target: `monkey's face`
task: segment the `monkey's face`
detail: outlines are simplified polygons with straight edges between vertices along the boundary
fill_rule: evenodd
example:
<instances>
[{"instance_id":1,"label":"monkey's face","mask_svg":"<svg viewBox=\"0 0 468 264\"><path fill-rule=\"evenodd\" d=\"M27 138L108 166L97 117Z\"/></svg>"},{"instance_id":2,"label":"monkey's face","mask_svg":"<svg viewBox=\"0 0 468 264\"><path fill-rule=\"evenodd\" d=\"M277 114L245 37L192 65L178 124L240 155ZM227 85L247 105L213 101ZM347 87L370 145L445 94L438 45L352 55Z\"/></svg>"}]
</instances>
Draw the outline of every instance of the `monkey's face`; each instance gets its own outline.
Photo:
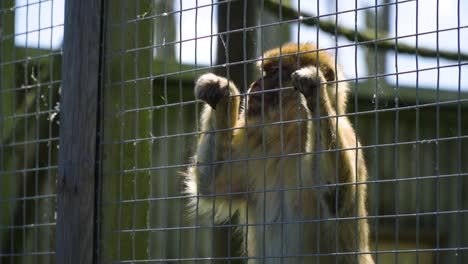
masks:
<instances>
[{"instance_id":1,"label":"monkey's face","mask_svg":"<svg viewBox=\"0 0 468 264\"><path fill-rule=\"evenodd\" d=\"M292 85L291 74L293 71L285 67L281 68L275 68L268 71L264 73L264 75L257 80L252 83L248 91L248 105L247 109L250 116L254 116L260 114L262 110L264 111L273 109L277 107L280 100L280 96L288 90Z\"/></svg>"}]
</instances>

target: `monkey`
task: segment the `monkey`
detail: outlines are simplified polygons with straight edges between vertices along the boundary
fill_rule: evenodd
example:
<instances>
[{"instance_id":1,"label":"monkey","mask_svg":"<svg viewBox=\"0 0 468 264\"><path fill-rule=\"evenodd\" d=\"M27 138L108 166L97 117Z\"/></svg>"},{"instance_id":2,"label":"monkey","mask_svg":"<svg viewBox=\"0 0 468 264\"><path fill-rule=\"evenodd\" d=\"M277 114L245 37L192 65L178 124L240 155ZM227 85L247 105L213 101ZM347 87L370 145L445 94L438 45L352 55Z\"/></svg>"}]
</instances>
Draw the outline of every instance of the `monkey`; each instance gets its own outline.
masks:
<instances>
[{"instance_id":1,"label":"monkey","mask_svg":"<svg viewBox=\"0 0 468 264\"><path fill-rule=\"evenodd\" d=\"M192 197L189 207L192 212L210 217L221 223L237 213L243 245L243 254L248 263L374 263L369 247L369 232L366 207L366 190L367 172L361 146L346 113L347 96L350 89L344 78L341 68L337 67L334 56L310 43L288 43L264 53L257 63L262 76L251 84L246 94L242 95L232 81L212 73L203 74L196 82L194 90L196 98L205 102L200 119L200 135L192 164L185 174L185 192Z\"/></svg>"}]
</instances>

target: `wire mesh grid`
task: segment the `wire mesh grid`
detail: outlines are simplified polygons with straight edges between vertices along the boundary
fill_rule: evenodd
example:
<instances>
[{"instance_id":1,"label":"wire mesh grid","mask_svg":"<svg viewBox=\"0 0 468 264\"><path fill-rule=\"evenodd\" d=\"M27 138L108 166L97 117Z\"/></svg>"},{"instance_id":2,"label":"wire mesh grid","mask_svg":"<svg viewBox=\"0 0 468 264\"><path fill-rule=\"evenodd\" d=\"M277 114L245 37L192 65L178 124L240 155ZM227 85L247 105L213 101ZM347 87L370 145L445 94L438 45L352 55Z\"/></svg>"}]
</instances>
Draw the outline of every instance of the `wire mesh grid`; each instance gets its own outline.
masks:
<instances>
[{"instance_id":1,"label":"wire mesh grid","mask_svg":"<svg viewBox=\"0 0 468 264\"><path fill-rule=\"evenodd\" d=\"M449 8L454 19L449 23L440 22L446 17L437 0L430 6L411 1L340 4L335 2L285 1L263 1L144 1L111 3L106 6L106 68L103 94L101 214L100 260L111 263L146 262L257 263L309 263L321 260L342 263L342 256L351 255L356 261L363 253L371 253L375 263L462 263L466 257L466 208L468 200L462 189L466 184L466 117L462 114L466 105L466 50L462 46L468 22L459 15L465 3L452 1ZM197 151L197 142L208 135L230 131L226 136L233 137L235 128L213 128L204 132L201 114L205 105L193 97L193 82L204 73L213 72L233 81L240 90L240 95L230 95L244 100L251 82L258 78L264 86L266 81L255 71L256 63L263 63L262 53L287 42L314 42L320 50L336 55L332 65L342 64L346 76L328 84L337 88L341 82L348 82L352 89L346 113L339 115L351 120L363 146L351 146L365 154L369 177L365 182L339 182L285 187L284 177L298 177L280 165L288 158L333 153L336 159L343 148L286 152L289 134L284 134L284 128L304 119L286 120L282 102L276 106L279 120L266 120L267 93L293 89L291 85L278 85L270 91L260 91L262 123L245 124L254 131L259 131L258 154L235 156L235 146L227 145L228 158L208 162L212 171L224 166L230 167L226 192L184 193L186 176L181 176L193 162L191 158ZM325 215L311 218L267 220L266 214L284 215L290 207L309 208L301 198L298 204L287 204L285 196L292 192L332 187L337 190L348 185L368 186L367 215L345 217ZM339 223L367 219L370 229L369 252L341 251ZM278 161L278 173L283 185L233 191L235 177L255 178L266 183L269 160ZM291 225L306 226L311 223L335 228L317 231L311 238L299 232L295 240L317 244L318 249L311 251L289 250ZM335 242L335 251L320 251L321 235ZM256 219L249 206L263 208L264 221ZM430 12L436 19L431 28L420 27L430 19L422 12ZM264 236L259 240L248 240L249 228ZM284 196L278 207L271 204L272 193ZM278 142L267 142L270 131L279 131ZM235 207L236 199L245 199L245 207ZM312 117L308 121L335 118L330 116ZM271 153L271 144L279 146L280 152ZM358 243L358 236L348 238L349 244ZM442 40L443 36L452 38L453 46ZM245 171L239 171L238 163L247 164ZM320 200L304 201L320 207ZM216 219L220 209L228 216ZM299 170L306 170L307 164L298 163ZM207 146L213 154L216 143ZM414 27L407 31L404 23L409 23ZM227 198L226 208L218 207ZM254 165L257 175L249 175ZM247 252L255 246L263 250ZM187 203L194 203L191 214ZM319 177L320 169L316 169L314 177ZM336 166L334 179L341 168ZM315 165L326 172L324 165ZM275 238L283 243L272 243Z\"/></svg>"},{"instance_id":2,"label":"wire mesh grid","mask_svg":"<svg viewBox=\"0 0 468 264\"><path fill-rule=\"evenodd\" d=\"M463 263L467 256L466 223L468 198L462 188L467 187L466 117L463 113L466 106L466 50L463 46L468 24L459 13L467 3L454 1L447 4L453 19L443 24L447 11L441 9L438 1L423 5L416 1L356 3L285 1L144 1L107 3L105 13L106 22L105 77L103 88L101 162L102 174L100 212L100 260L107 263L147 262L156 263L244 263L310 263L314 261L343 263L348 256L357 261L360 255L371 254L376 263ZM299 162L293 173L285 170L284 160L332 154L337 161L346 148L304 150L288 152L286 143L291 135L283 131L293 123L337 118L332 116L286 119L282 103L275 105L279 120L267 120L267 93L291 90L293 85L280 85L282 76L273 90L258 92L262 103L260 124L246 120L246 127L257 132L259 151L236 157L234 143L226 145L227 158L208 162L211 171L229 166L226 192L185 193L186 174L201 138L228 131L227 136L232 138L237 128L212 128L202 132L204 104L193 97L193 82L204 73L213 72L233 81L241 91L239 95L231 94L229 98L247 99L247 89L257 77L264 86L266 81L256 69L255 63L263 64L262 53L287 42L313 42L323 51L335 55L334 68L340 63L346 76L328 83L334 90L345 81L352 87L347 111L337 116L350 119L363 145L350 148L364 152L369 178L362 182L328 182L310 185L285 186L285 177L298 177L298 171L307 170L308 163ZM336 191L331 199L338 208L338 190L350 185L367 187L367 215L319 215L308 219L304 210L298 219L280 219L290 207L321 208L321 200L301 200L294 204L285 198L289 193L330 188ZM369 246L366 252L341 250L340 222L353 221L356 229L361 219L366 219L370 227ZM235 177L254 178L264 183L263 187L233 191ZM274 187L266 186L269 161L278 161L277 174L283 182ZM287 248L295 240L305 244L315 243L316 250L304 251ZM312 237L306 232L293 233L311 223L319 227ZM331 240L336 250L320 251L324 237ZM257 220L250 207L263 208L263 220ZM279 131L278 142L267 141L269 131ZM328 171L319 161L311 177L320 177L320 170ZM250 241L248 229L255 230L262 238ZM425 12L436 17L430 28L420 24L433 20ZM357 236L347 238L348 244L359 244ZM212 141L207 147L211 154L218 150ZM284 54L279 53L279 69L281 75ZM280 153L270 152L271 145L279 145ZM331 179L336 179L341 169L337 165ZM236 207L236 199L245 199L243 207ZM226 217L217 220L220 209ZM274 220L268 219L267 214L277 214ZM284 200L274 200L273 193ZM405 22L413 26L407 31ZM452 46L443 38L451 38ZM302 137L297 130L293 137ZM256 246L262 250L248 251ZM240 170L239 163L247 164Z\"/></svg>"},{"instance_id":3,"label":"wire mesh grid","mask_svg":"<svg viewBox=\"0 0 468 264\"><path fill-rule=\"evenodd\" d=\"M372 256L374 263L466 263L468 256L468 196L466 191L468 171L467 159L468 121L465 113L468 106L468 19L461 14L468 2L461 0L395 1L303 1L299 0L261 1L234 0L228 1L193 0L184 1L102 1L102 44L99 103L96 207L94 258L96 263L313 263L366 263L362 256ZM55 1L7 1L0 2L1 143L0 153L0 263L53 263L55 252L55 219L58 130L57 116L61 73L61 51L54 43L54 31L64 28L52 16ZM269 63L262 53L287 43L315 43L320 54L331 53L329 64L336 77L321 82L331 91L338 91L348 83L350 90L346 111L322 115L300 112L309 106L291 82L287 51L279 49L272 85L269 71L264 75L256 69ZM227 108L235 109L235 99L250 100L248 111L254 112L257 99L258 116L247 116L242 127L216 127L216 123L236 119L228 114L210 127L205 121L209 107L194 97L194 82L208 71L230 80L239 88L239 95L230 91ZM310 147L312 141L317 147L326 140L318 131L329 122L336 122L328 128L340 135L350 132L342 126L348 118L356 132L349 137L353 144L344 145L341 137L322 148ZM359 156L354 156L349 164L357 178L343 182L342 153L364 153L368 177L360 181ZM207 182L215 185L216 177L225 177L227 183L207 190L187 188L189 176L201 172L211 175ZM367 188L365 215L355 205L363 187ZM363 241L360 231L365 220L369 227L368 247L357 246ZM310 65L326 74L322 59ZM247 131L241 141L230 143L242 129ZM336 110L339 93L332 93L332 108ZM344 189L354 190L346 201L342 193ZM344 204L353 208L346 214L339 211ZM320 92L313 99L319 102L326 95ZM47 44L36 41L42 35L48 38ZM220 159L216 154L220 149L228 153ZM296 102L296 108L288 109L288 102ZM216 147L224 140L229 143L221 148ZM213 141L198 145L211 136ZM340 67L345 76L336 75ZM199 189L204 182L194 181ZM218 176L220 168L227 172Z\"/></svg>"},{"instance_id":4,"label":"wire mesh grid","mask_svg":"<svg viewBox=\"0 0 468 264\"><path fill-rule=\"evenodd\" d=\"M56 192L55 187L57 170L59 93L61 82L61 68L60 48L54 44L53 34L63 30L63 25L51 16L43 16L53 12L54 6L51 1L1 1L0 7L0 140L0 263L53 263L55 252Z\"/></svg>"}]
</instances>

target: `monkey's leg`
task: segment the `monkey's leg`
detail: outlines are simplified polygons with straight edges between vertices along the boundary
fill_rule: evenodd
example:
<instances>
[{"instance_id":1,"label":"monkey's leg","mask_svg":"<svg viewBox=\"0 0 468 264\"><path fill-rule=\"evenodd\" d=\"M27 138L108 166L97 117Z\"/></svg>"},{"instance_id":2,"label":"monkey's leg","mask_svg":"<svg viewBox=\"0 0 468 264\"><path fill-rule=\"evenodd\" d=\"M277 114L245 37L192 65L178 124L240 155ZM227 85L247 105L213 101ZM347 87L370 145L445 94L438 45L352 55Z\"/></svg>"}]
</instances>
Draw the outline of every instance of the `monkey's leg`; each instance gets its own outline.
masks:
<instances>
[{"instance_id":1,"label":"monkey's leg","mask_svg":"<svg viewBox=\"0 0 468 264\"><path fill-rule=\"evenodd\" d=\"M230 187L226 175L218 176L220 171L224 171L227 164L223 163L228 156L230 150L233 131L231 130L235 126L238 119L240 99L238 90L234 84L225 78L209 73L201 76L197 81L194 89L196 98L203 100L207 103L204 108L201 119L201 136L198 145L196 156L196 168L198 191L203 194L210 194L227 192Z\"/></svg>"}]
</instances>

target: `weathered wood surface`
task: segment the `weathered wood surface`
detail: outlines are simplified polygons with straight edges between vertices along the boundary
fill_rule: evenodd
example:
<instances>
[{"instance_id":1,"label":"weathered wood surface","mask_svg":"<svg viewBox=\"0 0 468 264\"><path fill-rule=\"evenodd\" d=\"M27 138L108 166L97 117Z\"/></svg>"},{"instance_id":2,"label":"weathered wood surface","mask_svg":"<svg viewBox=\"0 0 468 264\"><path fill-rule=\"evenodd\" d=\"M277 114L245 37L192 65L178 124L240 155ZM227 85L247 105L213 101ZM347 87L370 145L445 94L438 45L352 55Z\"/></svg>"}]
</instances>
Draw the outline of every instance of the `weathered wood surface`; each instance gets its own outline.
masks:
<instances>
[{"instance_id":1,"label":"weathered wood surface","mask_svg":"<svg viewBox=\"0 0 468 264\"><path fill-rule=\"evenodd\" d=\"M94 246L94 214L96 130L98 90L100 22L100 1L88 0L71 0L66 2L65 11L65 22L63 56L63 82L61 103L59 175L57 185L57 203L56 251L57 263L92 263Z\"/></svg>"}]
</instances>

